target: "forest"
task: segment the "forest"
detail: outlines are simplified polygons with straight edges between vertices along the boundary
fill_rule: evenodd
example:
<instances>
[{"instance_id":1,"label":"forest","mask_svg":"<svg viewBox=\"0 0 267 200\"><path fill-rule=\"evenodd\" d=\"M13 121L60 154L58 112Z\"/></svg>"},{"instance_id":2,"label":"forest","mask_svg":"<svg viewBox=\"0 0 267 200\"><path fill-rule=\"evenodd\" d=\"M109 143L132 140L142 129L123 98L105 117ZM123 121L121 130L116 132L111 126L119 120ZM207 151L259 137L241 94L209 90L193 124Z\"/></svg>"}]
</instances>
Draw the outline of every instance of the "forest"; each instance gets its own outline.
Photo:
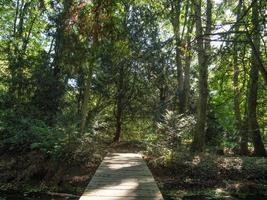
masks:
<instances>
[{"instance_id":1,"label":"forest","mask_svg":"<svg viewBox=\"0 0 267 200\"><path fill-rule=\"evenodd\" d=\"M110 152L140 152L152 173L165 200L234 200L238 199L255 200L267 199L267 6L267 1L263 0L0 0L0 200L13 199L37 200L62 199L78 199L103 159Z\"/></svg>"}]
</instances>

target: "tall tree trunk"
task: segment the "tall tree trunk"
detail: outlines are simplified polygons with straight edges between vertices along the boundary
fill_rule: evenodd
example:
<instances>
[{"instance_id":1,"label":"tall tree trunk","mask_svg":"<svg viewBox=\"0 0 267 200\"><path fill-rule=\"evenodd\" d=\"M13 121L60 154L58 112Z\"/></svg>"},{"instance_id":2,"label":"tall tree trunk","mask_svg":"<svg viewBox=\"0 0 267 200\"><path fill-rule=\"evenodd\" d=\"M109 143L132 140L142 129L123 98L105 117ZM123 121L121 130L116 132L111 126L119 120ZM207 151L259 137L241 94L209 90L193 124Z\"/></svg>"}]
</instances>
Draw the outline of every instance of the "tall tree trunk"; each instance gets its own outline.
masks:
<instances>
[{"instance_id":1,"label":"tall tree trunk","mask_svg":"<svg viewBox=\"0 0 267 200\"><path fill-rule=\"evenodd\" d=\"M188 29L186 37L187 48L186 53L185 63L184 76L184 106L186 111L189 110L190 104L189 100L190 98L190 69L192 57L192 54L191 49L192 51L191 42L191 33L193 29L194 24L192 20L189 20L188 25Z\"/></svg>"},{"instance_id":2,"label":"tall tree trunk","mask_svg":"<svg viewBox=\"0 0 267 200\"><path fill-rule=\"evenodd\" d=\"M233 76L234 96L234 106L235 124L236 130L237 130L240 137L240 152L243 156L244 155L248 154L248 146L247 142L248 142L246 134L248 132L245 130L243 130L244 125L242 125L241 113L240 108L240 98L239 79L239 74L240 68L239 70L238 55L238 35L236 35L234 40L233 59L234 74ZM236 21L238 22L240 19L241 11L243 3L243 0L239 0L238 3L237 11L236 16ZM235 27L235 32L238 32L240 28L240 23L238 23ZM244 122L248 121L247 120L247 114L245 114Z\"/></svg>"},{"instance_id":3,"label":"tall tree trunk","mask_svg":"<svg viewBox=\"0 0 267 200\"><path fill-rule=\"evenodd\" d=\"M167 70L163 64L162 67L161 65L162 71L160 73L158 81L159 97L159 108L156 117L156 121L159 122L163 122L164 120L164 116L166 112L167 107L166 102L167 93L168 87L166 81L166 72Z\"/></svg>"},{"instance_id":4,"label":"tall tree trunk","mask_svg":"<svg viewBox=\"0 0 267 200\"><path fill-rule=\"evenodd\" d=\"M248 123L248 119L247 108L245 108L244 119L243 118L243 123L241 122L242 123L240 129L241 127L240 132L241 139L240 142L240 154L243 155L247 155L249 154L248 145L248 134L249 130Z\"/></svg>"},{"instance_id":5,"label":"tall tree trunk","mask_svg":"<svg viewBox=\"0 0 267 200\"><path fill-rule=\"evenodd\" d=\"M87 75L86 76L84 85L83 98L81 110L81 117L80 130L81 136L85 131L87 118L88 112L90 95L90 91L92 75L92 67L90 66L86 66L89 70Z\"/></svg>"},{"instance_id":6,"label":"tall tree trunk","mask_svg":"<svg viewBox=\"0 0 267 200\"><path fill-rule=\"evenodd\" d=\"M249 88L248 107L248 115L249 129L252 135L252 140L254 147L254 154L258 156L263 156L266 154L259 127L257 120L257 98L258 88L259 70L258 66L260 65L259 60L257 56L257 52L260 52L260 36L259 15L259 4L258 0L256 0L253 5L252 10L253 35L252 38L253 44L255 48L255 50L252 49L251 60L251 67L249 76L250 76Z\"/></svg>"},{"instance_id":7,"label":"tall tree trunk","mask_svg":"<svg viewBox=\"0 0 267 200\"><path fill-rule=\"evenodd\" d=\"M113 139L114 142L119 142L121 138L122 121L122 107L121 102L122 104L122 99L120 98L118 98L117 103L116 119L116 130L115 135Z\"/></svg>"},{"instance_id":8,"label":"tall tree trunk","mask_svg":"<svg viewBox=\"0 0 267 200\"><path fill-rule=\"evenodd\" d=\"M235 125L237 130L240 131L241 127L241 122L240 105L240 98L239 81L239 74L238 57L237 39L237 36L236 36L234 45L233 54L234 75L233 76L234 94L234 102L235 120ZM238 9L240 10L241 5L242 7L242 0L239 0L239 2ZM239 29L239 25L238 24L235 28L236 33ZM237 22L239 19L240 11L239 12L238 10L237 17Z\"/></svg>"},{"instance_id":9,"label":"tall tree trunk","mask_svg":"<svg viewBox=\"0 0 267 200\"><path fill-rule=\"evenodd\" d=\"M172 2L172 16L171 21L172 19L172 24L174 32L175 42L175 56L177 75L177 89L178 103L179 101L178 108L180 113L184 113L185 112L184 99L184 79L182 62L181 55L181 39L180 28L181 22L180 24L181 7L182 1L180 0L176 1L176 0Z\"/></svg>"},{"instance_id":10,"label":"tall tree trunk","mask_svg":"<svg viewBox=\"0 0 267 200\"><path fill-rule=\"evenodd\" d=\"M73 0L64 0L63 3L63 9L61 13L57 16L56 28L56 32L54 36L55 43L54 50L55 51L54 56L52 74L53 79L53 83L49 85L49 89L53 95L50 95L48 100L50 103L51 107L49 107L49 121L50 123L54 123L54 121L55 117L60 110L60 107L62 102L62 98L64 94L65 89L65 85L62 79L63 79L62 70L62 57L63 53L66 43L66 34L65 36L66 21L69 17L69 13L72 5L73 4Z\"/></svg>"},{"instance_id":11,"label":"tall tree trunk","mask_svg":"<svg viewBox=\"0 0 267 200\"><path fill-rule=\"evenodd\" d=\"M114 142L119 142L121 137L122 122L123 112L123 106L124 88L124 67L122 66L120 66L119 73L119 77L117 87L117 91L116 108L116 130L115 135L113 139Z\"/></svg>"},{"instance_id":12,"label":"tall tree trunk","mask_svg":"<svg viewBox=\"0 0 267 200\"><path fill-rule=\"evenodd\" d=\"M83 100L81 110L81 116L80 133L83 134L85 130L87 122L88 117L89 105L88 105L90 97L90 89L92 80L93 72L93 64L98 56L96 52L98 52L96 50L99 46L99 36L100 38L99 29L99 25L101 22L100 15L102 11L101 2L95 1L97 2L93 2L93 3L95 7L95 13L93 21L94 22L93 27L91 31L92 37L92 45L91 49L93 53L91 55L91 60L86 62L85 65L85 80L84 85Z\"/></svg>"},{"instance_id":13,"label":"tall tree trunk","mask_svg":"<svg viewBox=\"0 0 267 200\"><path fill-rule=\"evenodd\" d=\"M163 122L164 118L164 115L166 111L166 89L164 85L162 85L159 89L160 93L160 97L159 101L160 99L159 106L159 110L157 118L158 123L159 122Z\"/></svg>"},{"instance_id":14,"label":"tall tree trunk","mask_svg":"<svg viewBox=\"0 0 267 200\"><path fill-rule=\"evenodd\" d=\"M32 28L36 21L36 17L31 20L27 18L27 15L33 14L29 10L32 2L24 2L24 0L21 1L17 0L16 3L16 9L13 27L12 40L10 40L10 50L10 54L7 55L10 64L9 66L11 78L9 89L10 94L17 99L17 102L21 102L23 99L23 95L25 95L25 90L24 83L25 77L23 73L25 61L25 54L27 50L28 45L30 41L30 37L32 33Z\"/></svg>"},{"instance_id":15,"label":"tall tree trunk","mask_svg":"<svg viewBox=\"0 0 267 200\"><path fill-rule=\"evenodd\" d=\"M196 26L197 48L198 57L199 71L199 80L198 84L199 94L197 112L197 122L193 138L192 149L194 151L203 151L205 143L206 121L207 110L208 88L208 71L207 73L209 63L209 59L210 43L207 36L211 33L211 17L212 5L211 0L207 0L207 16L206 29L205 34L207 38L204 42L203 35L203 30L201 16L201 0L194 0L195 16Z\"/></svg>"}]
</instances>

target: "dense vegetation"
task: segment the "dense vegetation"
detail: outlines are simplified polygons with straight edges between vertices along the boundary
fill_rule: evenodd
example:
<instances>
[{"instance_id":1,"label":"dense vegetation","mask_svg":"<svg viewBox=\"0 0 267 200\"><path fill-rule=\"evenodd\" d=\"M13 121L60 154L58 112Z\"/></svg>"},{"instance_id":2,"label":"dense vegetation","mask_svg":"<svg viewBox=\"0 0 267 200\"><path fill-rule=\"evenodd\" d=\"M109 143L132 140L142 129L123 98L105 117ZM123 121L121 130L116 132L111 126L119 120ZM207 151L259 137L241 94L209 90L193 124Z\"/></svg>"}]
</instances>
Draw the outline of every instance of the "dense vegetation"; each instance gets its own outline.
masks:
<instances>
[{"instance_id":1,"label":"dense vegetation","mask_svg":"<svg viewBox=\"0 0 267 200\"><path fill-rule=\"evenodd\" d=\"M245 170L240 180L246 179L246 175L252 173L252 180L262 178L260 184L266 183L266 158L250 158L246 156L266 157L267 127L267 57L266 18L267 2L263 0L185 0L50 0L0 0L0 157L0 178L5 182L17 183L32 176L39 176L48 181L58 170L59 163L63 161L70 165L99 162L105 153L105 149L113 142L126 141L135 141L147 154L148 160L156 158L150 165L156 171L173 170L185 167L190 168L190 178L203 169L186 165L194 161L193 156L197 154L206 158L207 169L219 171L212 161L214 154L229 156L234 155L236 159L228 161L233 163L238 159L244 159ZM34 170L26 164L20 166L20 170L27 168L26 172L19 177L11 173L7 175L17 163L25 158L40 160L41 165L36 165ZM229 177L217 176L219 182ZM15 159L7 163L10 156ZM212 173L208 170L203 176ZM56 175L60 176L65 172L61 172Z\"/></svg>"}]
</instances>

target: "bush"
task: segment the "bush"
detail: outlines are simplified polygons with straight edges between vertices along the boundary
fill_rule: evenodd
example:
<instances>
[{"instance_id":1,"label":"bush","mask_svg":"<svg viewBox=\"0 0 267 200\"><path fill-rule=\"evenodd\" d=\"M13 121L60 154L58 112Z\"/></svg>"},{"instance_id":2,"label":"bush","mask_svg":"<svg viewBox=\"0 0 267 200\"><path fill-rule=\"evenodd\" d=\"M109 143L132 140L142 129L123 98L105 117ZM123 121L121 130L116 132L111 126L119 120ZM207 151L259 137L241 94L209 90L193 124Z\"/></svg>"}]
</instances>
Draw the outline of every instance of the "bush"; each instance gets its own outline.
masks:
<instances>
[{"instance_id":1,"label":"bush","mask_svg":"<svg viewBox=\"0 0 267 200\"><path fill-rule=\"evenodd\" d=\"M27 116L21 116L14 112L7 110L1 112L0 119L0 145L1 149L11 151L21 151L25 150L36 149L40 150L49 156L52 155L57 155L68 141L65 141L68 139L64 131L58 128L51 127L41 120L31 118Z\"/></svg>"},{"instance_id":2,"label":"bush","mask_svg":"<svg viewBox=\"0 0 267 200\"><path fill-rule=\"evenodd\" d=\"M161 139L165 145L169 147L176 148L179 143L184 139L189 139L191 138L191 134L196 123L194 115L190 115L178 114L172 111L167 111L162 122L158 123L158 127L160 131Z\"/></svg>"},{"instance_id":3,"label":"bush","mask_svg":"<svg viewBox=\"0 0 267 200\"><path fill-rule=\"evenodd\" d=\"M33 127L43 126L43 123L40 121L32 119L28 117L23 117L14 112L7 110L1 112L0 121L1 121L0 136L0 143L2 147L7 148L10 150L16 150L14 149L20 150L29 147L29 146L32 142L36 140L37 135L33 132Z\"/></svg>"}]
</instances>

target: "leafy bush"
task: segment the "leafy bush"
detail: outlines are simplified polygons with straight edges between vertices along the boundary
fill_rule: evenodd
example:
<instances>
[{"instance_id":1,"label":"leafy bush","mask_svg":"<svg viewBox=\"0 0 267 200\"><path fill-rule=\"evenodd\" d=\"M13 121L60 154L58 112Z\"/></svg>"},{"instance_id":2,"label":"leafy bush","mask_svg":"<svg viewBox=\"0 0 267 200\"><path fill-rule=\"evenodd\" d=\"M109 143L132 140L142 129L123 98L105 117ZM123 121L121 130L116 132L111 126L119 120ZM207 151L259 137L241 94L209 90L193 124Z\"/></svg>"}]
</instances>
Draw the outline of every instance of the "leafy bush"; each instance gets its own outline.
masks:
<instances>
[{"instance_id":1,"label":"leafy bush","mask_svg":"<svg viewBox=\"0 0 267 200\"><path fill-rule=\"evenodd\" d=\"M56 128L48 126L47 124L40 120L31 118L27 116L21 116L14 112L7 110L1 112L0 119L0 145L1 149L12 151L16 150L17 151L31 149L35 150L36 149L43 151L47 155L55 155L59 153L63 147L67 143L67 139L66 135L62 129Z\"/></svg>"},{"instance_id":2,"label":"leafy bush","mask_svg":"<svg viewBox=\"0 0 267 200\"><path fill-rule=\"evenodd\" d=\"M158 127L160 131L161 135L161 139L167 144L164 145L171 146L172 148L176 148L178 144L183 140L181 139L189 139L190 137L196 122L194 117L195 116L191 115L178 114L172 111L167 111L165 115L162 117L164 117L162 122L158 123Z\"/></svg>"},{"instance_id":3,"label":"leafy bush","mask_svg":"<svg viewBox=\"0 0 267 200\"><path fill-rule=\"evenodd\" d=\"M42 126L44 124L40 121L32 119L28 117L23 117L14 112L7 110L1 112L1 123L0 136L1 146L6 147L10 150L18 149L19 150L23 148L28 147L32 142L36 140L37 135L33 132L32 127L37 126L35 127Z\"/></svg>"}]
</instances>

